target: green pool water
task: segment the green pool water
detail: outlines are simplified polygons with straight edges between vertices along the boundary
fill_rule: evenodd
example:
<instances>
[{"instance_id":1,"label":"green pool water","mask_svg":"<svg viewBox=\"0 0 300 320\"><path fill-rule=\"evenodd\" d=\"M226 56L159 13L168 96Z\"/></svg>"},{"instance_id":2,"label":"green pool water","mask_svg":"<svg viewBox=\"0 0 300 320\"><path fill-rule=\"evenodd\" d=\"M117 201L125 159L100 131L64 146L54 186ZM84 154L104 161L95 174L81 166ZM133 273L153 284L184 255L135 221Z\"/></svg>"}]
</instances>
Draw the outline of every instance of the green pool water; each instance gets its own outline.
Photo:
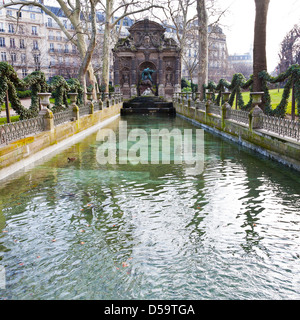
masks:
<instances>
[{"instance_id":1,"label":"green pool water","mask_svg":"<svg viewBox=\"0 0 300 320\"><path fill-rule=\"evenodd\" d=\"M5 268L5 288L0 289L0 299L198 299L300 299L300 175L295 172L208 132L204 132L204 171L198 175L188 175L186 164L114 164L100 165L97 160L97 151L101 142L97 141L97 132L22 174L2 182L0 193L0 266ZM149 116L130 116L125 118L129 130L139 128L149 131L153 128L197 129L194 125L184 119ZM118 118L108 126L117 132L119 122ZM76 157L74 161L68 162L67 157Z\"/></svg>"}]
</instances>

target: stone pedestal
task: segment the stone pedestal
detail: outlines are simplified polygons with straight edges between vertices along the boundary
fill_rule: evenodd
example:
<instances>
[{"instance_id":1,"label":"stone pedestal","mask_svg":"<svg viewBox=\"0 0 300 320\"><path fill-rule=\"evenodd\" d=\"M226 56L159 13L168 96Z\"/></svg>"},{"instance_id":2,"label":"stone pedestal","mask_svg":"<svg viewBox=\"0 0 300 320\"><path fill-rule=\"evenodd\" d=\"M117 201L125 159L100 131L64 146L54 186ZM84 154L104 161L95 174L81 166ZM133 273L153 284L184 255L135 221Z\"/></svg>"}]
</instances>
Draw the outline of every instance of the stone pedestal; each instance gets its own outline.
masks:
<instances>
[{"instance_id":1,"label":"stone pedestal","mask_svg":"<svg viewBox=\"0 0 300 320\"><path fill-rule=\"evenodd\" d=\"M137 96L137 90L136 85L131 85L130 89L130 93L131 97Z\"/></svg>"},{"instance_id":2,"label":"stone pedestal","mask_svg":"<svg viewBox=\"0 0 300 320\"><path fill-rule=\"evenodd\" d=\"M54 129L54 117L52 111L47 108L43 108L39 113L39 116L42 116L44 119L44 123L45 129L43 130L48 131L53 131Z\"/></svg>"},{"instance_id":3,"label":"stone pedestal","mask_svg":"<svg viewBox=\"0 0 300 320\"><path fill-rule=\"evenodd\" d=\"M258 106L256 105L251 111L249 115L249 122L250 126L249 126L251 130L254 129L258 129L262 128L262 121L261 116L263 113L262 109Z\"/></svg>"},{"instance_id":4,"label":"stone pedestal","mask_svg":"<svg viewBox=\"0 0 300 320\"><path fill-rule=\"evenodd\" d=\"M165 88L163 84L160 84L158 87L158 96L165 96Z\"/></svg>"}]
</instances>

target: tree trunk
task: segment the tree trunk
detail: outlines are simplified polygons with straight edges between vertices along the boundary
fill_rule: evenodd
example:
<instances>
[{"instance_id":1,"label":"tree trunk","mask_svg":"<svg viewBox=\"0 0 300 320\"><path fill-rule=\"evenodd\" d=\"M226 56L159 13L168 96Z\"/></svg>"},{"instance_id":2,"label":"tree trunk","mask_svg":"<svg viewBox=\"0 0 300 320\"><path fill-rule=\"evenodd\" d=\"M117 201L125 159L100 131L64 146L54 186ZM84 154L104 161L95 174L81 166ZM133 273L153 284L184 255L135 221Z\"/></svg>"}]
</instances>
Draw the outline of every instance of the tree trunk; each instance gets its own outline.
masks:
<instances>
[{"instance_id":1,"label":"tree trunk","mask_svg":"<svg viewBox=\"0 0 300 320\"><path fill-rule=\"evenodd\" d=\"M268 8L270 0L255 0L256 14L255 20L254 37L253 60L253 92L261 92L263 89L263 85L262 79L259 78L259 73L264 70L268 71L267 70L266 45L266 34L267 18Z\"/></svg>"},{"instance_id":2,"label":"tree trunk","mask_svg":"<svg viewBox=\"0 0 300 320\"><path fill-rule=\"evenodd\" d=\"M110 39L111 23L110 21L113 8L113 0L106 0L106 18L105 25L103 42L102 73L102 84L105 88L105 92L109 92L109 81L110 53L109 49L110 47L109 43Z\"/></svg>"},{"instance_id":3,"label":"tree trunk","mask_svg":"<svg viewBox=\"0 0 300 320\"><path fill-rule=\"evenodd\" d=\"M197 0L197 11L199 31L199 52L198 81L198 92L200 92L200 99L203 100L204 98L203 85L208 83L208 78L208 17L207 13L205 0Z\"/></svg>"}]
</instances>

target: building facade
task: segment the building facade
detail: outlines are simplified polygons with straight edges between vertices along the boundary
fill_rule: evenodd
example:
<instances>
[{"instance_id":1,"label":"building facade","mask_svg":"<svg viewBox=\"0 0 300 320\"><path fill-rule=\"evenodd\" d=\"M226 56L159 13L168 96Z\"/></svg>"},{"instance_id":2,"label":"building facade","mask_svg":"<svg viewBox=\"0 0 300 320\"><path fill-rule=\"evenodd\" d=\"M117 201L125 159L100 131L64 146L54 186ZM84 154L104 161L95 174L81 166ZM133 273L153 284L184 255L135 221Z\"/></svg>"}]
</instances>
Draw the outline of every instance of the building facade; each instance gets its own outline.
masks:
<instances>
[{"instance_id":1,"label":"building facade","mask_svg":"<svg viewBox=\"0 0 300 320\"><path fill-rule=\"evenodd\" d=\"M44 14L38 7L24 7L20 12L18 6L13 6L9 8L0 10L0 61L6 61L12 65L17 72L20 78L24 78L28 74L36 70L45 69L47 65L47 54L45 44L44 31L45 33L44 18Z\"/></svg>"}]
</instances>

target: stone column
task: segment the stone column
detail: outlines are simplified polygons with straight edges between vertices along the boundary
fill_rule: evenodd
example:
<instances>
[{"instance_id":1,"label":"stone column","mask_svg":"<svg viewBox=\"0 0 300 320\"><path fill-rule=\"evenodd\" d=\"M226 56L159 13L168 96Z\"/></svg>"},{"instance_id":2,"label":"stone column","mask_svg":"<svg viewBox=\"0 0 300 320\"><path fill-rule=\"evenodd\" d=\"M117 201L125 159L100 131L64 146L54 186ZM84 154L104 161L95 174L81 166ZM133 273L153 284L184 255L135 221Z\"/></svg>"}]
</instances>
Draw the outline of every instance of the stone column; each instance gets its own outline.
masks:
<instances>
[{"instance_id":1,"label":"stone column","mask_svg":"<svg viewBox=\"0 0 300 320\"><path fill-rule=\"evenodd\" d=\"M42 116L44 119L44 123L45 129L43 130L48 131L53 131L54 129L54 117L52 111L47 108L43 108L39 113L39 116Z\"/></svg>"},{"instance_id":2,"label":"stone column","mask_svg":"<svg viewBox=\"0 0 300 320\"><path fill-rule=\"evenodd\" d=\"M136 61L136 60L134 57L131 62L131 78L132 80L131 85L136 85L137 79Z\"/></svg>"},{"instance_id":3,"label":"stone column","mask_svg":"<svg viewBox=\"0 0 300 320\"><path fill-rule=\"evenodd\" d=\"M115 57L114 68L114 83L115 87L116 85L120 85L119 72L119 59L116 55Z\"/></svg>"},{"instance_id":4,"label":"stone column","mask_svg":"<svg viewBox=\"0 0 300 320\"><path fill-rule=\"evenodd\" d=\"M230 117L231 105L228 103L231 92L223 92L222 95L224 103L223 102L222 109L222 120L227 119L231 118Z\"/></svg>"},{"instance_id":5,"label":"stone column","mask_svg":"<svg viewBox=\"0 0 300 320\"><path fill-rule=\"evenodd\" d=\"M251 110L251 111L249 114L249 127L251 131L254 129L258 129L262 128L262 121L261 116L263 113L262 109L260 107L256 106Z\"/></svg>"},{"instance_id":6,"label":"stone column","mask_svg":"<svg viewBox=\"0 0 300 320\"><path fill-rule=\"evenodd\" d=\"M265 93L263 92L251 92L250 95L252 98L252 105L255 107L250 111L249 116L249 127L251 131L254 129L258 129L262 128L262 120L261 116L263 115L263 111L262 110L259 106L261 104L262 100L262 95Z\"/></svg>"},{"instance_id":7,"label":"stone column","mask_svg":"<svg viewBox=\"0 0 300 320\"><path fill-rule=\"evenodd\" d=\"M180 64L179 57L176 57L175 64L175 78L174 82L175 86L178 85L180 85Z\"/></svg>"},{"instance_id":8,"label":"stone column","mask_svg":"<svg viewBox=\"0 0 300 320\"><path fill-rule=\"evenodd\" d=\"M159 54L158 69L159 74L157 75L159 75L158 82L159 85L163 84L163 62L161 54Z\"/></svg>"}]
</instances>

